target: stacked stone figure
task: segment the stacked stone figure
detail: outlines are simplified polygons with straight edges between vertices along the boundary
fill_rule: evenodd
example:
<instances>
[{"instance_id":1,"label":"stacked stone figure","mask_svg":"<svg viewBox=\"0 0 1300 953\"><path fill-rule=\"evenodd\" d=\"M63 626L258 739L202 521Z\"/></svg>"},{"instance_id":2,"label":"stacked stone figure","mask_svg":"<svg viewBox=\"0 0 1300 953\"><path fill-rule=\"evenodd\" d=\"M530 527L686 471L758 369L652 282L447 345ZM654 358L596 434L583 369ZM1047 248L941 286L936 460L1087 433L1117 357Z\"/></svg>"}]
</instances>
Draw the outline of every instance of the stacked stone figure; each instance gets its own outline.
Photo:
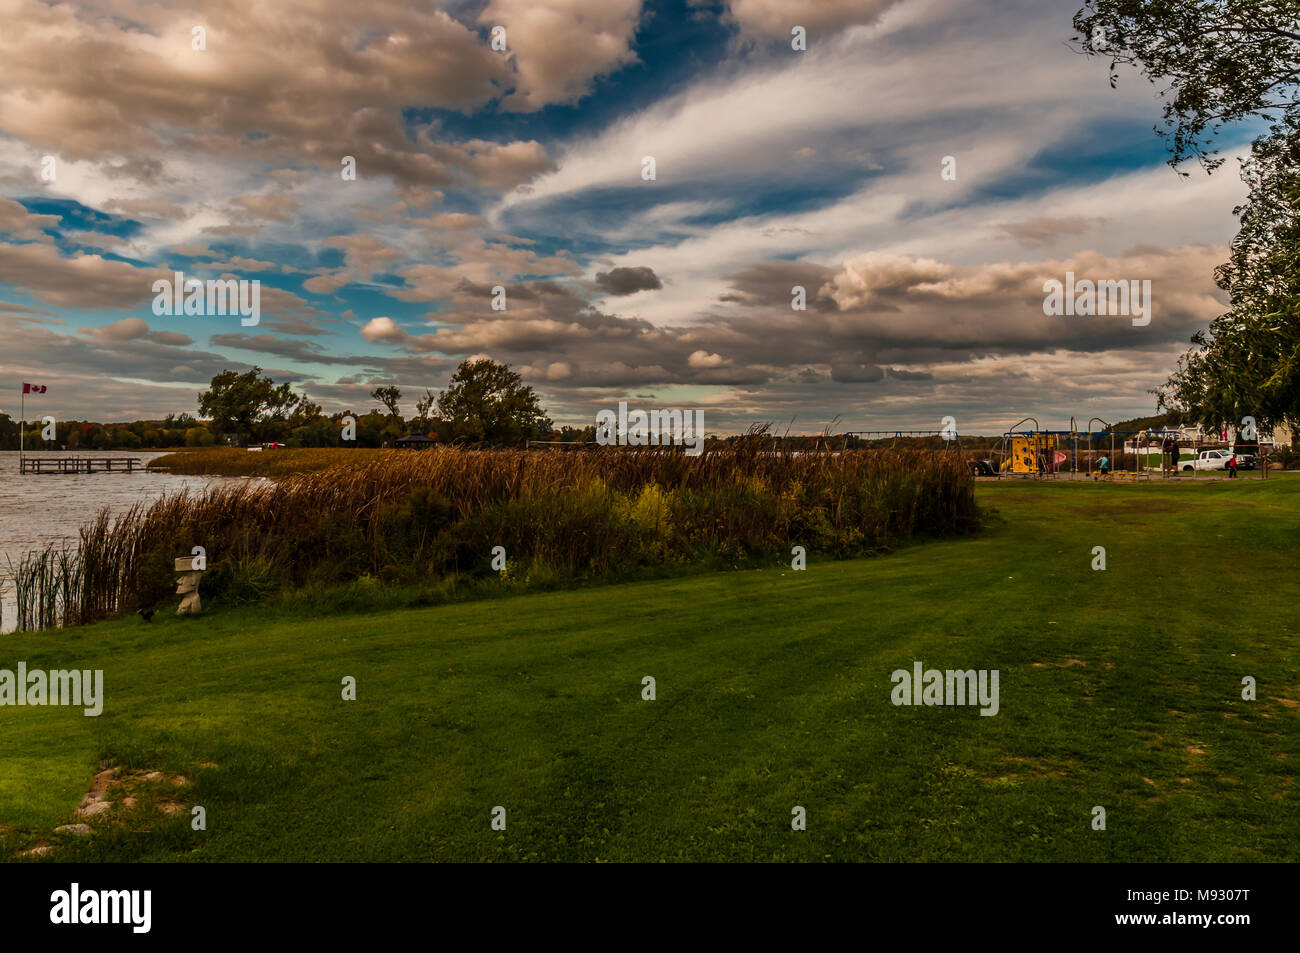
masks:
<instances>
[{"instance_id":1,"label":"stacked stone figure","mask_svg":"<svg viewBox=\"0 0 1300 953\"><path fill-rule=\"evenodd\" d=\"M177 582L177 594L181 595L182 599L177 611L177 615L200 612L201 607L198 589L202 571L193 569L194 560L192 557L180 557L175 560L174 570L181 575Z\"/></svg>"}]
</instances>

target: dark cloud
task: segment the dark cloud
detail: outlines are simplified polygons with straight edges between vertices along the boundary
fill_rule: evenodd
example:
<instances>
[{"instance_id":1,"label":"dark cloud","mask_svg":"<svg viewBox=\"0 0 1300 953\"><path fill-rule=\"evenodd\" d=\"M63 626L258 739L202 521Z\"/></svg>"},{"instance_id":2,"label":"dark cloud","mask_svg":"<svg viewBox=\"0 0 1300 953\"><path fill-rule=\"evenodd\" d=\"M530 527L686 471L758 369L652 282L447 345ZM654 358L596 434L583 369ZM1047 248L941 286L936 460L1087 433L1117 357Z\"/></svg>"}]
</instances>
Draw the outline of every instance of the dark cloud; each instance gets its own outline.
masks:
<instances>
[{"instance_id":1,"label":"dark cloud","mask_svg":"<svg viewBox=\"0 0 1300 953\"><path fill-rule=\"evenodd\" d=\"M663 288L660 280L651 267L617 267L608 272L601 272L596 275L596 284L599 289L612 296L624 296L645 290L657 290Z\"/></svg>"},{"instance_id":2,"label":"dark cloud","mask_svg":"<svg viewBox=\"0 0 1300 953\"><path fill-rule=\"evenodd\" d=\"M831 379L838 383L873 383L883 380L885 376L884 370L880 366L865 364L844 364L832 363L831 368Z\"/></svg>"},{"instance_id":3,"label":"dark cloud","mask_svg":"<svg viewBox=\"0 0 1300 953\"><path fill-rule=\"evenodd\" d=\"M0 284L13 284L49 304L60 307L87 309L124 309L140 305L153 299L152 282L169 274L158 268L138 268L126 262L94 255L62 257L53 246L39 243L0 244Z\"/></svg>"},{"instance_id":4,"label":"dark cloud","mask_svg":"<svg viewBox=\"0 0 1300 953\"><path fill-rule=\"evenodd\" d=\"M307 363L356 366L367 358L332 353L320 344L309 341L281 338L271 334L248 335L241 333L224 333L212 335L209 340L211 346L249 350Z\"/></svg>"},{"instance_id":5,"label":"dark cloud","mask_svg":"<svg viewBox=\"0 0 1300 953\"><path fill-rule=\"evenodd\" d=\"M0 317L0 333L5 341L5 363L20 367L40 368L41 382L49 385L49 412L62 416L120 420L194 409L194 388L204 386L217 374L229 368L241 372L252 365L206 350L172 344L171 332L144 331L135 337L144 321L126 319L130 324L101 335L90 328L80 335L55 331L26 320ZM143 385L139 382L158 382L158 386Z\"/></svg>"},{"instance_id":6,"label":"dark cloud","mask_svg":"<svg viewBox=\"0 0 1300 953\"><path fill-rule=\"evenodd\" d=\"M1024 247L1035 248L1051 245L1059 239L1081 235L1107 224L1106 218L1062 217L1064 218L1037 218L996 226L1006 235L1014 239Z\"/></svg>"},{"instance_id":7,"label":"dark cloud","mask_svg":"<svg viewBox=\"0 0 1300 953\"><path fill-rule=\"evenodd\" d=\"M894 379L904 381L926 381L933 380L933 375L928 372L915 372L902 369L886 368L888 376Z\"/></svg>"}]
</instances>

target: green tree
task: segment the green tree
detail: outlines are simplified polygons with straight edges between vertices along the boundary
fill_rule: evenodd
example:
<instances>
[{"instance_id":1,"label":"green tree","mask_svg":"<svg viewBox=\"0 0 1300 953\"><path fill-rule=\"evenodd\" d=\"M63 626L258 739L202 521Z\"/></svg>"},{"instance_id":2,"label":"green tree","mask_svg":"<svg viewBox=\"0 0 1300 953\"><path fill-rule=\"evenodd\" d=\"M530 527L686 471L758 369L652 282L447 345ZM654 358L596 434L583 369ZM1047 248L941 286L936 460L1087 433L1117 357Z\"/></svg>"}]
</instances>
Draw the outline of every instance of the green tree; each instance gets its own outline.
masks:
<instances>
[{"instance_id":1,"label":"green tree","mask_svg":"<svg viewBox=\"0 0 1300 953\"><path fill-rule=\"evenodd\" d=\"M292 393L288 384L277 385L268 377L262 376L260 367L241 374L232 371L225 371L213 377L209 389L199 395L199 414L211 419L213 429L221 436L234 436L241 442L264 439L267 432L287 422L289 416L303 399Z\"/></svg>"},{"instance_id":2,"label":"green tree","mask_svg":"<svg viewBox=\"0 0 1300 953\"><path fill-rule=\"evenodd\" d=\"M1241 173L1249 189L1247 202L1234 210L1241 224L1229 261L1216 270L1216 282L1230 296L1230 310L1192 337L1192 345L1164 386L1155 391L1159 409L1169 409L1180 422L1196 422L1205 427L1240 426L1243 417L1251 416L1265 435L1281 422L1300 423L1300 171L1300 5L1294 0L1091 0L1075 15L1076 43L1084 52L1111 58L1111 85L1118 83L1118 64L1131 64L1163 88L1165 129L1174 168L1194 155L1210 173L1223 164L1212 142L1225 125L1254 117L1270 121L1268 132L1255 140Z\"/></svg>"},{"instance_id":3,"label":"green tree","mask_svg":"<svg viewBox=\"0 0 1300 953\"><path fill-rule=\"evenodd\" d=\"M365 448L376 448L383 445L385 429L392 420L391 416L376 412L370 412L356 417L357 423L356 435L357 439L357 446Z\"/></svg>"},{"instance_id":4,"label":"green tree","mask_svg":"<svg viewBox=\"0 0 1300 953\"><path fill-rule=\"evenodd\" d=\"M392 416L400 418L399 404L401 397L401 390L395 386L388 385L376 388L370 396L384 405Z\"/></svg>"},{"instance_id":5,"label":"green tree","mask_svg":"<svg viewBox=\"0 0 1300 953\"><path fill-rule=\"evenodd\" d=\"M421 430L427 430L430 413L437 401L437 396L426 387L424 397L417 401L416 407L417 411L417 417Z\"/></svg>"},{"instance_id":6,"label":"green tree","mask_svg":"<svg viewBox=\"0 0 1300 953\"><path fill-rule=\"evenodd\" d=\"M590 443L595 441L596 435L596 426L592 424L581 428L577 428L567 425L561 427L555 437L558 441L569 442Z\"/></svg>"},{"instance_id":7,"label":"green tree","mask_svg":"<svg viewBox=\"0 0 1300 953\"><path fill-rule=\"evenodd\" d=\"M293 429L286 444L291 447L333 447L341 445L341 425L336 421L323 416L318 416L301 424Z\"/></svg>"},{"instance_id":8,"label":"green tree","mask_svg":"<svg viewBox=\"0 0 1300 953\"><path fill-rule=\"evenodd\" d=\"M294 428L305 425L323 417L321 406L308 399L306 393L299 395L299 400L289 417L289 425Z\"/></svg>"},{"instance_id":9,"label":"green tree","mask_svg":"<svg viewBox=\"0 0 1300 953\"><path fill-rule=\"evenodd\" d=\"M19 448L19 422L6 413L0 411L0 449L11 450Z\"/></svg>"},{"instance_id":10,"label":"green tree","mask_svg":"<svg viewBox=\"0 0 1300 953\"><path fill-rule=\"evenodd\" d=\"M1272 134L1255 142L1242 174L1250 189L1247 202L1236 209L1242 226L1231 246L1231 259L1216 271L1217 284L1230 294L1231 309L1191 339L1195 347L1179 361L1178 369L1157 393L1160 405L1174 409L1182 418L1214 429L1225 424L1239 425L1243 416L1254 416L1261 431L1268 435L1280 422L1300 426L1300 259L1300 128L1294 120L1274 127Z\"/></svg>"},{"instance_id":11,"label":"green tree","mask_svg":"<svg viewBox=\"0 0 1300 953\"><path fill-rule=\"evenodd\" d=\"M1089 0L1074 17L1075 43L1084 53L1109 58L1111 87L1118 85L1120 64L1135 66L1153 83L1163 87L1165 129L1159 133L1170 140L1170 164L1176 167L1194 155L1211 171L1223 162L1212 142L1223 127L1250 117L1295 117L1300 111L1297 83L1300 78L1300 17L1295 0Z\"/></svg>"},{"instance_id":12,"label":"green tree","mask_svg":"<svg viewBox=\"0 0 1300 953\"><path fill-rule=\"evenodd\" d=\"M380 446L394 447L396 441L407 433L406 423L398 416L388 416L380 435Z\"/></svg>"},{"instance_id":13,"label":"green tree","mask_svg":"<svg viewBox=\"0 0 1300 953\"><path fill-rule=\"evenodd\" d=\"M141 438L126 426L113 428L111 446L116 449L137 449L141 447L143 442Z\"/></svg>"},{"instance_id":14,"label":"green tree","mask_svg":"<svg viewBox=\"0 0 1300 953\"><path fill-rule=\"evenodd\" d=\"M448 388L440 393L436 402L439 415L450 424L454 439L484 444L515 445L526 439L543 439L552 425L532 388L524 384L521 377L507 365L486 359L462 362L451 379Z\"/></svg>"}]
</instances>

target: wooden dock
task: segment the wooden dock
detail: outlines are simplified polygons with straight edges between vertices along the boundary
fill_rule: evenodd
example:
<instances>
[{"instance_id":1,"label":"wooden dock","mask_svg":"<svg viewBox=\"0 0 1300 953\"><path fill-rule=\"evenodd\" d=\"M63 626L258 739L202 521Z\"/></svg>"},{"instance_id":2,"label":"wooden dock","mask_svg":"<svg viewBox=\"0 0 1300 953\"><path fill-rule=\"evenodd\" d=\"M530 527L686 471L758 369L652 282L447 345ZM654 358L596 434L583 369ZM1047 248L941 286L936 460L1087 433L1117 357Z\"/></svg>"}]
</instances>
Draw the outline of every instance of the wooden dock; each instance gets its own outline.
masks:
<instances>
[{"instance_id":1,"label":"wooden dock","mask_svg":"<svg viewBox=\"0 0 1300 953\"><path fill-rule=\"evenodd\" d=\"M89 474L99 472L131 472L144 466L140 458L128 457L49 457L42 455L22 456L20 463L20 474Z\"/></svg>"}]
</instances>

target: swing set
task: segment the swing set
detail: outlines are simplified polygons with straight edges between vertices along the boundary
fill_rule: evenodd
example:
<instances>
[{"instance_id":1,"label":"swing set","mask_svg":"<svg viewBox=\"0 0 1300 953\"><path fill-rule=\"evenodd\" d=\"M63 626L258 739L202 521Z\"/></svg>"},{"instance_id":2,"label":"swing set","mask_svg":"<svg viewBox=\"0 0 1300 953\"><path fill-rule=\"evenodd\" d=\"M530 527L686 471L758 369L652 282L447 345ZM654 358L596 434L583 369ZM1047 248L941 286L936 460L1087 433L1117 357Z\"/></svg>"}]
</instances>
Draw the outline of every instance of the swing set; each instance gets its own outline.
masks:
<instances>
[{"instance_id":1,"label":"swing set","mask_svg":"<svg viewBox=\"0 0 1300 953\"><path fill-rule=\"evenodd\" d=\"M889 430L885 431L846 431L844 435L844 442L841 449L848 449L850 438L866 440L880 440L893 438L889 449L896 449L899 439L921 437L942 437L945 441L945 449L960 449L960 437L955 430Z\"/></svg>"}]
</instances>

